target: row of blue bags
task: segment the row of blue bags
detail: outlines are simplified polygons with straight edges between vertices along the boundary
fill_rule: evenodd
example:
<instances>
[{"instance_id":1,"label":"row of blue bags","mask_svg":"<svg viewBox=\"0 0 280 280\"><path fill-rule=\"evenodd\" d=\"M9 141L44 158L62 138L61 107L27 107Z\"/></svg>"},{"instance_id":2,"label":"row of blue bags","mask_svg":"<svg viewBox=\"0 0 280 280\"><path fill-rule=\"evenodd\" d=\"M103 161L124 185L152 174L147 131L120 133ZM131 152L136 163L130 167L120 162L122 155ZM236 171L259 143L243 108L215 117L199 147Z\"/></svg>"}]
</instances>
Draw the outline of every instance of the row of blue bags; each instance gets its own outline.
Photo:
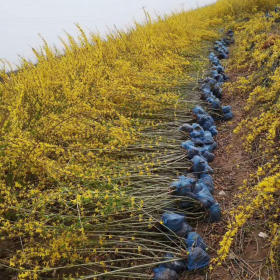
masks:
<instances>
[{"instance_id":1,"label":"row of blue bags","mask_svg":"<svg viewBox=\"0 0 280 280\"><path fill-rule=\"evenodd\" d=\"M208 163L214 161L214 151L217 146L214 138L218 133L215 123L214 118L209 114L200 106L196 106L193 110L193 113L196 118L196 123L182 125L178 130L189 134L191 140L186 141L182 143L182 147L187 151L188 157L192 163L192 176L180 176L179 179L171 184L172 194L181 197L188 197L199 201L204 208L208 210L211 223L221 220L221 210L219 205L213 197L214 187L212 176L213 170ZM185 216L177 213L169 212L165 212L162 216L162 220L164 228L183 238L187 249L187 258L178 260L171 254L166 254L164 258L165 262L154 269L154 280L179 280L179 274L187 270L192 271L209 266L210 258L206 251L207 247L200 235L196 233L193 229L187 222ZM225 38L219 41L216 41L214 47L215 53L210 53L209 58L212 66L211 76L206 79L201 89L203 98L208 102L211 108L218 111L225 121L233 117L230 106L221 106L220 101L222 94L221 85L228 79L220 62L220 59L227 59L229 53L228 46L234 42L233 35L233 31L229 30Z\"/></svg>"}]
</instances>

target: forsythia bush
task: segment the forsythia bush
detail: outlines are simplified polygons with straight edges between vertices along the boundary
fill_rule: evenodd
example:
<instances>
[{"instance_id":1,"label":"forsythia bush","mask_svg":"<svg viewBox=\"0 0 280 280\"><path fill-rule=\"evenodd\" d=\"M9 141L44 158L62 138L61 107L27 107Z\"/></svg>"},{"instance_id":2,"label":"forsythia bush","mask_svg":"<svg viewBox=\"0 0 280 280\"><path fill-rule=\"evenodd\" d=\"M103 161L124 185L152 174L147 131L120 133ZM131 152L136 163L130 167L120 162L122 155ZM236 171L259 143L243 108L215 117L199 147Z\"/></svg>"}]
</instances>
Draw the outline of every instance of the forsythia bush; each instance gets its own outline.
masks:
<instances>
[{"instance_id":1,"label":"forsythia bush","mask_svg":"<svg viewBox=\"0 0 280 280\"><path fill-rule=\"evenodd\" d=\"M43 275L58 279L79 278L86 274L91 279L96 275L106 276L116 269L118 280L125 275L117 269L125 265L129 267L136 265L138 260L150 262L165 251L167 244L154 241L157 237L156 232L152 241L147 240L156 221L156 213L149 208L158 183L167 184L166 176L158 180L152 177L152 171L164 164L168 164L168 152L172 151L172 143L162 135L146 133L174 120L174 112L181 112L181 116L188 114L188 108L184 100L194 98L185 90L193 79L195 71L200 71L205 64L201 54L208 43L218 37L217 28L237 17L239 13L271 7L276 1L227 1L223 0L212 6L189 12L184 12L152 21L147 14L147 22L142 25L138 24L128 32L117 32L104 39L96 35L87 36L79 26L80 36L77 40L69 34L67 42L63 41L65 49L63 53L49 47L46 41L40 50L33 50L39 60L35 66L24 59L17 73L6 73L5 69L1 72L0 97L0 235L1 243L10 244L9 253L1 257L1 265L20 279L38 279ZM279 178L277 171L255 188L266 188L266 196L260 196L258 203L264 200L270 203ZM265 149L273 150L278 125L276 121L270 126L264 127L259 123L259 133L268 132L270 143ZM252 102L258 102L258 92L256 88ZM278 95L272 89L268 91L272 98ZM263 118L273 119L267 112L263 112ZM140 237L135 233L145 231L145 235ZM160 209L159 197L154 203ZM272 242L279 243L276 234ZM151 192L143 197L146 188ZM167 250L181 250L168 246ZM251 142L258 136L252 134ZM141 274L134 274L134 278L139 278ZM277 114L276 108L270 114ZM267 95L262 98L269 102ZM277 71L274 78L277 84ZM271 179L275 185L269 185Z\"/></svg>"}]
</instances>

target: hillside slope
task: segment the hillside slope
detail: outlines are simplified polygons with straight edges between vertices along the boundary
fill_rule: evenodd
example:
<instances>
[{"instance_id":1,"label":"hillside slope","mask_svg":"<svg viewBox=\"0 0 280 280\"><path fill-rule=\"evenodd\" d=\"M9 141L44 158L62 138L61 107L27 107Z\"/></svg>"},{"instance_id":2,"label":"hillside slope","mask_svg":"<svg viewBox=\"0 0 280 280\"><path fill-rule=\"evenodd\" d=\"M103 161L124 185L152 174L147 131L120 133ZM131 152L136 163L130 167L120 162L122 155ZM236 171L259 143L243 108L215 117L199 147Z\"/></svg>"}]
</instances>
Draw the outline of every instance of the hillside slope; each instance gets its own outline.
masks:
<instances>
[{"instance_id":1,"label":"hillside slope","mask_svg":"<svg viewBox=\"0 0 280 280\"><path fill-rule=\"evenodd\" d=\"M240 193L242 205L229 215L229 232L220 232L222 242L215 259L213 265L226 261L233 239L244 225L259 213L260 225L266 222L271 231L266 230L270 241L269 259L271 271L279 259L276 252L279 240L278 210L277 201L279 169L277 149L277 141L279 120L277 116L278 105L277 54L279 41L275 17L264 18L264 11L274 8L278 1L220 0L215 5L188 12L182 12L153 22L147 14L147 22L143 25L136 25L129 33L119 32L103 40L94 34L88 38L80 27L80 37L77 42L69 34L63 54L51 49L46 42L40 51L35 51L39 64L33 65L25 61L17 73L1 73L0 96L0 168L0 275L6 279L92 279L98 274L107 279L152 279L151 269L157 264L161 263L163 254L170 253L179 258L186 253L178 237L173 244L167 243L173 234L159 231L162 211L169 205L169 183L179 175L180 171L191 166L180 149L181 137L175 134L179 126L191 120L191 107L200 102L198 92L198 82L209 67L207 57L213 41L220 37L223 29L234 28L236 35L236 43L231 54L232 58L227 67L234 79L224 86L229 95L238 95L246 102L244 119L234 130L244 136L244 153L254 159L253 174L245 181ZM194 225L202 216L198 206L185 212Z\"/></svg>"}]
</instances>

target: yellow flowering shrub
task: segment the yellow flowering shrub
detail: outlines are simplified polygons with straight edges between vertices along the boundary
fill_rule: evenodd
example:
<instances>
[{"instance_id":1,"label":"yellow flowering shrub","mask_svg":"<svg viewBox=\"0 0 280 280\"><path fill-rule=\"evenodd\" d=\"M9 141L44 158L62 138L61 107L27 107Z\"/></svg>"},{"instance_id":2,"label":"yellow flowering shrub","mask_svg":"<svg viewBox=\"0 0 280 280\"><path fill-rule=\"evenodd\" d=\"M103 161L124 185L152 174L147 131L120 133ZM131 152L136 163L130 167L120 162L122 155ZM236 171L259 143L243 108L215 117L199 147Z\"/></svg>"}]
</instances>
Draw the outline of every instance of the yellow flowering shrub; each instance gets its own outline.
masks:
<instances>
[{"instance_id":1,"label":"yellow flowering shrub","mask_svg":"<svg viewBox=\"0 0 280 280\"><path fill-rule=\"evenodd\" d=\"M265 9L274 5L276 1L236 1L221 0L214 5L193 11L178 13L152 21L148 15L145 24L137 24L127 32L119 31L111 34L105 39L95 34L86 35L79 25L80 36L76 39L67 33L63 53L52 48L45 42L40 50L33 49L39 63L35 65L23 59L22 64L16 73L7 73L6 65L1 72L0 99L0 239L12 245L8 253L1 255L0 265L8 269L17 279L38 279L42 276L60 279L94 279L102 276L111 279L111 273L120 280L128 272L132 278L140 278L137 268L145 268L159 262L162 255L171 251L177 256L181 255L180 239L174 247L167 244L166 234L159 231L161 209L169 205L167 185L187 164L178 163L182 156L178 153L180 142L170 129L189 119L191 105L198 99L192 91L197 78L207 66L207 49L213 40L219 37L219 28L231 23L241 12L245 14L254 10ZM272 147L278 123L268 129ZM260 134L264 130L260 122ZM150 277L142 273L141 278ZM134 272L128 271L134 266Z\"/></svg>"}]
</instances>

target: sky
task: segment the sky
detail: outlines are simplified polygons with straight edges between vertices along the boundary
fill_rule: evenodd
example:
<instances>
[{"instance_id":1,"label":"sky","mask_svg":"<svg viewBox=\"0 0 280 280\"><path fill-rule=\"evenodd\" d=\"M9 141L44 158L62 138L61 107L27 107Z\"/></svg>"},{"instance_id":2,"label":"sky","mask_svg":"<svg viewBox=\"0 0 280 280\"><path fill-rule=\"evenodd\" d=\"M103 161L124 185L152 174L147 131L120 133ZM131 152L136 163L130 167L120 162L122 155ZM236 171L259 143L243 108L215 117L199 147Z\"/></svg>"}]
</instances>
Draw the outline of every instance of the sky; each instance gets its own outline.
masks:
<instances>
[{"instance_id":1,"label":"sky","mask_svg":"<svg viewBox=\"0 0 280 280\"><path fill-rule=\"evenodd\" d=\"M158 15L170 14L173 11L186 10L209 4L215 2L215 0L7 0L0 0L0 59L7 59L14 67L19 61L19 55L30 60L34 59L32 51L32 47L39 48L42 44L39 34L43 36L47 41L51 45L61 46L59 36L65 38L65 30L72 35L78 34L74 23L80 24L83 29L88 32L99 32L102 36L115 27L119 29L124 29L132 25L134 21L141 22L144 18L143 8L153 16Z\"/></svg>"}]
</instances>

